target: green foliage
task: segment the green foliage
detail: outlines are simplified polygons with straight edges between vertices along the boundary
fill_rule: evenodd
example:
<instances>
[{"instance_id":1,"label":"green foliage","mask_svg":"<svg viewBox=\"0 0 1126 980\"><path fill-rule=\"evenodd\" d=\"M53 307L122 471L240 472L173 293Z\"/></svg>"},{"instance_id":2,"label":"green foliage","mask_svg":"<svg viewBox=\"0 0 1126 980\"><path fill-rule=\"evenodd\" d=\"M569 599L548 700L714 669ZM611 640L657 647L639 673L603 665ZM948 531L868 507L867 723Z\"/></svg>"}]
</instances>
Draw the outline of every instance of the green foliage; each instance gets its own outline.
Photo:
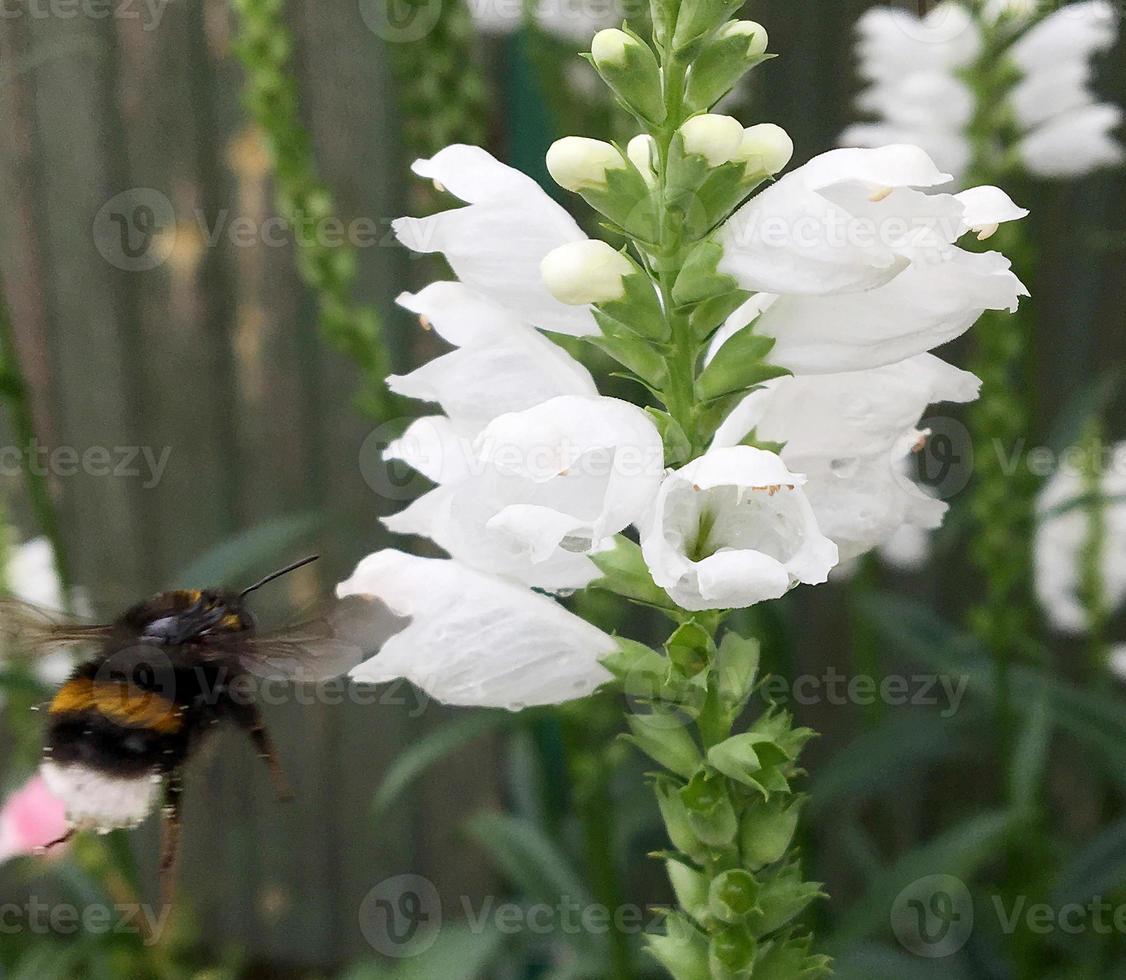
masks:
<instances>
[{"instance_id":1,"label":"green foliage","mask_svg":"<svg viewBox=\"0 0 1126 980\"><path fill-rule=\"evenodd\" d=\"M284 18L285 0L231 0L238 15L238 32L234 46L245 70L245 102L250 113L263 132L274 160L277 204L281 214L296 227L315 227L336 216L336 205L330 192L317 173L310 137L300 121L300 96L292 68L293 38ZM365 385L360 405L375 418L392 417L393 400L384 385L388 364L379 316L374 309L356 303L351 297L357 271L354 250L346 243L328 244L321 235L299 235L298 272L317 295L321 328L327 340L354 361L363 374Z\"/></svg>"}]
</instances>

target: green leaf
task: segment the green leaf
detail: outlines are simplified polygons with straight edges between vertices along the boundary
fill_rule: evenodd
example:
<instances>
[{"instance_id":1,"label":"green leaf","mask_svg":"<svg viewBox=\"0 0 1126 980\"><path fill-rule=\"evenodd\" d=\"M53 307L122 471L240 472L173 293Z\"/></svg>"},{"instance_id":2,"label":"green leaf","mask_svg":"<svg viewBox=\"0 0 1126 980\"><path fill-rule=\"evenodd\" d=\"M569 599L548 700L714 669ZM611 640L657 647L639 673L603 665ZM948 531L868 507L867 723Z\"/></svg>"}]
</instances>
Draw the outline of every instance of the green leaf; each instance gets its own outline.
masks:
<instances>
[{"instance_id":1,"label":"green leaf","mask_svg":"<svg viewBox=\"0 0 1126 980\"><path fill-rule=\"evenodd\" d=\"M593 309L593 314L602 332L600 336L589 336L582 339L601 350L653 388L662 389L667 383L667 366L664 359L648 340L643 339L599 309Z\"/></svg>"},{"instance_id":2,"label":"green leaf","mask_svg":"<svg viewBox=\"0 0 1126 980\"><path fill-rule=\"evenodd\" d=\"M741 850L745 863L754 870L780 861L789 849L795 833L799 815L806 798L802 796L789 797L778 794L767 800L754 800L748 805L741 818L740 825L740 840Z\"/></svg>"},{"instance_id":3,"label":"green leaf","mask_svg":"<svg viewBox=\"0 0 1126 980\"><path fill-rule=\"evenodd\" d=\"M286 560L294 558L293 549L316 533L325 523L324 515L312 512L304 512L267 520L204 553L176 576L172 587L199 587L248 585L255 574L270 570Z\"/></svg>"},{"instance_id":4,"label":"green leaf","mask_svg":"<svg viewBox=\"0 0 1126 980\"><path fill-rule=\"evenodd\" d=\"M702 760L700 749L684 723L683 717L665 710L655 709L653 713L645 715L629 714L626 720L633 735L624 737L664 768L685 778L692 776Z\"/></svg>"},{"instance_id":5,"label":"green leaf","mask_svg":"<svg viewBox=\"0 0 1126 980\"><path fill-rule=\"evenodd\" d=\"M500 813L482 812L471 819L468 825L469 834L487 850L491 857L526 898L554 905L563 897L584 904L589 904L589 893L581 877L558 846L531 822Z\"/></svg>"},{"instance_id":6,"label":"green leaf","mask_svg":"<svg viewBox=\"0 0 1126 980\"><path fill-rule=\"evenodd\" d=\"M666 865L668 874L678 905L698 921L702 921L708 911L709 895L709 878L703 873L678 860L668 859Z\"/></svg>"},{"instance_id":7,"label":"green leaf","mask_svg":"<svg viewBox=\"0 0 1126 980\"><path fill-rule=\"evenodd\" d=\"M706 300L693 308L688 319L694 335L701 343L706 340L740 307L751 297L752 293L746 290L736 289Z\"/></svg>"},{"instance_id":8,"label":"green leaf","mask_svg":"<svg viewBox=\"0 0 1126 980\"><path fill-rule=\"evenodd\" d=\"M693 832L700 841L711 847L721 848L732 844L738 829L738 822L724 777L716 771L703 768L695 773L687 786L680 790L680 798L684 805Z\"/></svg>"},{"instance_id":9,"label":"green leaf","mask_svg":"<svg viewBox=\"0 0 1126 980\"><path fill-rule=\"evenodd\" d=\"M623 536L619 535L614 540L614 548L589 555L591 559L602 573L602 577L591 583L593 587L605 589L636 602L674 612L675 606L665 591L654 583L639 546Z\"/></svg>"},{"instance_id":10,"label":"green leaf","mask_svg":"<svg viewBox=\"0 0 1126 980\"><path fill-rule=\"evenodd\" d=\"M673 290L673 300L679 306L686 306L729 295L739 287L734 278L718 271L718 264L723 254L722 246L713 241L705 241L696 246L690 253L679 272Z\"/></svg>"},{"instance_id":11,"label":"green leaf","mask_svg":"<svg viewBox=\"0 0 1126 980\"><path fill-rule=\"evenodd\" d=\"M1015 752L1010 776L1011 784L1011 798L1015 806L1030 812L1037 806L1049 759L1053 722L1048 692L1043 689L1028 705L1027 717Z\"/></svg>"},{"instance_id":12,"label":"green leaf","mask_svg":"<svg viewBox=\"0 0 1126 980\"><path fill-rule=\"evenodd\" d=\"M447 924L441 930L433 946L425 952L412 957L395 966L368 964L357 967L345 974L343 980L432 980L439 977L443 980L474 980L492 973L491 968L503 948L504 936L493 928L475 931L466 926L458 924Z\"/></svg>"},{"instance_id":13,"label":"green leaf","mask_svg":"<svg viewBox=\"0 0 1126 980\"><path fill-rule=\"evenodd\" d=\"M668 413L652 407L648 407L644 410L651 416L661 435L665 453L665 465L672 467L678 467L688 462L692 457L692 446L682 426Z\"/></svg>"},{"instance_id":14,"label":"green leaf","mask_svg":"<svg viewBox=\"0 0 1126 980\"><path fill-rule=\"evenodd\" d=\"M1057 908L1073 903L1085 905L1093 898L1118 892L1126 878L1126 818L1122 818L1109 825L1075 855L1060 873L1052 891L1051 902Z\"/></svg>"},{"instance_id":15,"label":"green leaf","mask_svg":"<svg viewBox=\"0 0 1126 980\"><path fill-rule=\"evenodd\" d=\"M956 727L955 720L944 720L931 713L912 710L905 713L889 713L875 726L848 743L823 764L816 767L812 775L810 809L817 814L824 814L843 801L861 801L875 794L893 789L938 763L949 760L959 752L959 741L953 737Z\"/></svg>"},{"instance_id":16,"label":"green leaf","mask_svg":"<svg viewBox=\"0 0 1126 980\"><path fill-rule=\"evenodd\" d=\"M774 787L783 792L789 788L783 776L779 784L778 768L788 762L788 757L769 735L763 733L745 732L732 737L708 750L707 759L709 764L729 778L760 793L766 798Z\"/></svg>"},{"instance_id":17,"label":"green leaf","mask_svg":"<svg viewBox=\"0 0 1126 980\"><path fill-rule=\"evenodd\" d=\"M646 947L649 953L659 961L675 980L712 980L708 965L708 942L706 936L682 914L674 913L666 918L666 935L649 935L646 940Z\"/></svg>"},{"instance_id":18,"label":"green leaf","mask_svg":"<svg viewBox=\"0 0 1126 980\"><path fill-rule=\"evenodd\" d=\"M386 773L375 795L372 805L373 818L379 820L401 798L411 785L424 775L429 769L460 748L489 732L501 730L514 726L518 717L510 712L496 711L476 711L459 717L423 736L400 752Z\"/></svg>"},{"instance_id":19,"label":"green leaf","mask_svg":"<svg viewBox=\"0 0 1126 980\"><path fill-rule=\"evenodd\" d=\"M760 662L761 646L758 640L745 638L734 631L726 631L720 643L716 656L716 676L718 680L720 699L730 715L734 716L745 706L754 690Z\"/></svg>"},{"instance_id":20,"label":"green leaf","mask_svg":"<svg viewBox=\"0 0 1126 980\"><path fill-rule=\"evenodd\" d=\"M775 345L775 338L757 335L749 325L740 330L726 341L697 379L696 388L702 400L711 400L733 392L744 391L767 380L789 374L788 369L767 363L765 359Z\"/></svg>"},{"instance_id":21,"label":"green leaf","mask_svg":"<svg viewBox=\"0 0 1126 980\"><path fill-rule=\"evenodd\" d=\"M994 811L975 816L948 830L939 837L906 853L896 863L873 879L865 896L845 910L834 938L841 943L863 938L887 927L888 917L898 895L911 884L932 875L943 875L965 880L971 879L983 865L995 859L1014 827L1014 815L1007 811Z\"/></svg>"}]
</instances>

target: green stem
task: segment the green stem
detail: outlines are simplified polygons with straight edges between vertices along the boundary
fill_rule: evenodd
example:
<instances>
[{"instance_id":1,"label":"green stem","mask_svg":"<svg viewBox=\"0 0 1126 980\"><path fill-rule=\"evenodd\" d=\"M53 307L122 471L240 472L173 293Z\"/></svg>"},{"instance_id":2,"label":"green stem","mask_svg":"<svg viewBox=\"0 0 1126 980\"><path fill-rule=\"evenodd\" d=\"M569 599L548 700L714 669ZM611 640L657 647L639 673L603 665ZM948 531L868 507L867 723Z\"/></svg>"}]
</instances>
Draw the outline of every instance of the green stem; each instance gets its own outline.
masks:
<instances>
[{"instance_id":1,"label":"green stem","mask_svg":"<svg viewBox=\"0 0 1126 980\"><path fill-rule=\"evenodd\" d=\"M1106 585L1103 573L1106 543L1106 501L1102 486L1103 452L1102 426L1098 419L1088 422L1081 441L1082 479L1082 497L1086 501L1087 533L1081 559L1079 592L1087 615L1089 666L1093 683L1100 687L1109 685L1108 663L1109 659L1108 624L1110 613L1106 597Z\"/></svg>"}]
</instances>

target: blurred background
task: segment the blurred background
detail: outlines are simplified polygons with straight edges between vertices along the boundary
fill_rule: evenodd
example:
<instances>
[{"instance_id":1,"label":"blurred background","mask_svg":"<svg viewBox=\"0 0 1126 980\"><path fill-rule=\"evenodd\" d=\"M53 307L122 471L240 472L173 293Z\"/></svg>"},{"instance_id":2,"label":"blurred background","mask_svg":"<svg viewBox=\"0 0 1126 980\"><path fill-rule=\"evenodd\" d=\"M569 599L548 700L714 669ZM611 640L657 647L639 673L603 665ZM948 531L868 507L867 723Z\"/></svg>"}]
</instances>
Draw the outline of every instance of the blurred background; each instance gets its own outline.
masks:
<instances>
[{"instance_id":1,"label":"blurred background","mask_svg":"<svg viewBox=\"0 0 1126 980\"><path fill-rule=\"evenodd\" d=\"M173 584L241 584L311 550L324 557L256 603L266 621L280 622L346 577L358 559L389 541L377 520L420 491L416 482L382 467L379 451L418 407L382 403L374 379L385 368L402 372L434 355L438 343L392 300L436 273L393 242L390 219L448 204L410 178L409 162L452 141L481 142L503 160L544 179L544 150L561 134L628 135L577 52L618 13L605 7L537 20L470 14L456 0L312 2L305 0L9 0L0 13L0 257L6 315L1 339L5 369L0 491L10 553L35 536L53 535L79 602L101 618ZM641 856L663 844L638 759L611 743L621 711L613 696L558 713L504 716L427 706L402 686L360 703L276 704L265 709L298 800L277 805L264 769L238 734L226 734L190 767L179 908L156 946L131 933L0 928L0 976L515 977L612 976L605 936L507 934L459 926L468 911L565 894L570 880L643 909L667 899L659 866ZM888 930L889 907L905 883L933 871L966 880L987 906L1005 848L978 815L1001 791L980 737L989 703L972 689L959 704L884 710L820 701L793 709L823 736L807 752L812 798L803 848L807 872L832 895L811 921L856 977L1126 976L1124 935L1065 937L1023 955L1009 936L980 935L949 961L909 955ZM1110 440L1126 437L1126 409L1109 372L1126 357L1126 181L1120 168L1081 181L1024 183L1009 192L1033 212L1035 338L1030 448L1068 435L1059 425L1100 404ZM800 591L752 615L772 670L792 676L870 670L911 676L921 645L941 646L981 589L966 559L964 505L974 478L968 439L958 415L941 408L943 488L953 511L930 562L909 575L871 560L851 580ZM777 58L758 70L726 109L748 124L775 121L794 137L797 163L829 148L857 114L853 25L869 3L756 0L743 13L767 26ZM1119 732L1104 733L1101 756L1061 723L1046 764L1035 858L1076 892L1126 897L1126 831ZM79 843L60 859L18 858L0 866L0 903L155 901L156 820L126 838ZM427 956L402 957L372 916L372 891L405 874L434 885L446 922ZM44 680L15 667L4 672L2 788L14 792L33 770ZM1101 65L1098 88L1110 102L1126 103L1126 58L1121 44ZM1053 677L1074 678L1077 643L1051 638ZM357 353L379 320L383 360ZM1126 704L1109 679L1101 702L1112 714ZM876 601L890 591L914 597L909 611ZM610 623L644 640L653 623ZM966 366L969 343L941 354ZM30 484L20 464L42 461ZM302 212L313 224L276 221Z\"/></svg>"}]
</instances>

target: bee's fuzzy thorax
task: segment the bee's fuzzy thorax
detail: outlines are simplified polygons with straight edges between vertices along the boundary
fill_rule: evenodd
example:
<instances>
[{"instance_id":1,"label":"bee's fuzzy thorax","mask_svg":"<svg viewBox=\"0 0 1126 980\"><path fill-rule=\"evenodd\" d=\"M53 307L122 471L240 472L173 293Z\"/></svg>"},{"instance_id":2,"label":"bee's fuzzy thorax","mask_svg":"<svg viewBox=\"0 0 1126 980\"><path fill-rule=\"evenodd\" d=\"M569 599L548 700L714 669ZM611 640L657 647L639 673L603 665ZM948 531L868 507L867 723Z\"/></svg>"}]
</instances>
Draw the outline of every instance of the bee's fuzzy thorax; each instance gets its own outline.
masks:
<instances>
[{"instance_id":1,"label":"bee's fuzzy thorax","mask_svg":"<svg viewBox=\"0 0 1126 980\"><path fill-rule=\"evenodd\" d=\"M40 771L49 790L65 804L68 822L77 829L92 829L103 832L121 828L132 828L141 823L154 808L161 790L162 777L156 771L125 777L105 773L80 763L60 763L48 760L42 763Z\"/></svg>"}]
</instances>

